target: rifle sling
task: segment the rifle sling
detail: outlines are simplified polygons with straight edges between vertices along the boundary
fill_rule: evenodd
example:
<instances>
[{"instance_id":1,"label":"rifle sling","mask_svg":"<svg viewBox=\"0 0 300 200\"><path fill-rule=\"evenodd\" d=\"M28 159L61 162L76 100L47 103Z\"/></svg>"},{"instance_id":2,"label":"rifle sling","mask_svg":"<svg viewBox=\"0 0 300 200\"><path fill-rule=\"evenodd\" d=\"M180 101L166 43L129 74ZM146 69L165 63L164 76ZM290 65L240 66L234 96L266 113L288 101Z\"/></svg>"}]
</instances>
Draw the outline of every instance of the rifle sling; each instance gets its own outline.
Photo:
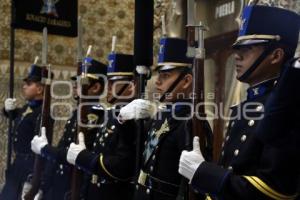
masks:
<instances>
[{"instance_id":1,"label":"rifle sling","mask_svg":"<svg viewBox=\"0 0 300 200\"><path fill-rule=\"evenodd\" d=\"M116 96L120 96L125 90L128 86L130 84L126 84L118 91ZM114 96L110 102L110 103L114 103L117 99L118 98Z\"/></svg>"},{"instance_id":2,"label":"rifle sling","mask_svg":"<svg viewBox=\"0 0 300 200\"><path fill-rule=\"evenodd\" d=\"M189 69L188 68L184 68L181 72L180 74L170 87L168 89L161 97L159 100L161 102L163 102L165 99L167 94L172 92L181 80L187 73Z\"/></svg>"}]
</instances>

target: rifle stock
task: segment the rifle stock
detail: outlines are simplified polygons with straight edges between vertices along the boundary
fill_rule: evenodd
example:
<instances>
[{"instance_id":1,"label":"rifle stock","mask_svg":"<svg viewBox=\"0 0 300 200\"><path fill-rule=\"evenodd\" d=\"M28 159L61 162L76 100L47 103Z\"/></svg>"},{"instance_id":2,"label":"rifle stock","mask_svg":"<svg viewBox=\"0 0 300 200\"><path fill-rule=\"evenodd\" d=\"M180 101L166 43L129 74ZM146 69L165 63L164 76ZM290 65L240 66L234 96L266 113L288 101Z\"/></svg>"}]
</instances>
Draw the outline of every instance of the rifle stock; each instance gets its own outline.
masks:
<instances>
[{"instance_id":1,"label":"rifle stock","mask_svg":"<svg viewBox=\"0 0 300 200\"><path fill-rule=\"evenodd\" d=\"M42 126L46 128L46 135L49 142L50 144L52 140L52 136L53 124L51 121L50 113L51 97L51 75L50 68L47 72L46 67L43 67L42 72L42 82L45 86L44 87L44 92L42 110L41 116L40 131ZM24 197L25 200L33 200L35 195L38 193L40 187L41 179L45 163L45 160L40 155L36 155L35 157L34 166L32 177L30 181L31 187L31 188L28 192Z\"/></svg>"}]
</instances>

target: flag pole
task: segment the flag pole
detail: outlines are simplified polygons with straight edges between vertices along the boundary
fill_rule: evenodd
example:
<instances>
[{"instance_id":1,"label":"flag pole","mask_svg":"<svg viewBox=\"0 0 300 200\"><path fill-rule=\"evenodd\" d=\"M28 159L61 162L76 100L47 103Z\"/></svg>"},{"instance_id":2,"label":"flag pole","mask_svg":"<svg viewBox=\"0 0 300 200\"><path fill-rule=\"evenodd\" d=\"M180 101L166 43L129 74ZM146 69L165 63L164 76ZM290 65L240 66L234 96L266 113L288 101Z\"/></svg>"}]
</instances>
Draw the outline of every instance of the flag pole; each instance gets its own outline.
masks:
<instances>
[{"instance_id":1,"label":"flag pole","mask_svg":"<svg viewBox=\"0 0 300 200\"><path fill-rule=\"evenodd\" d=\"M15 7L14 0L12 0L11 3L11 15L10 34L10 67L9 86L9 98L13 98L14 96L14 67L15 47L15 30L14 26L15 20ZM10 169L11 165L12 144L12 137L13 125L13 121L11 113L9 115L8 134L7 153L7 158L6 162L7 162L6 172Z\"/></svg>"}]
</instances>

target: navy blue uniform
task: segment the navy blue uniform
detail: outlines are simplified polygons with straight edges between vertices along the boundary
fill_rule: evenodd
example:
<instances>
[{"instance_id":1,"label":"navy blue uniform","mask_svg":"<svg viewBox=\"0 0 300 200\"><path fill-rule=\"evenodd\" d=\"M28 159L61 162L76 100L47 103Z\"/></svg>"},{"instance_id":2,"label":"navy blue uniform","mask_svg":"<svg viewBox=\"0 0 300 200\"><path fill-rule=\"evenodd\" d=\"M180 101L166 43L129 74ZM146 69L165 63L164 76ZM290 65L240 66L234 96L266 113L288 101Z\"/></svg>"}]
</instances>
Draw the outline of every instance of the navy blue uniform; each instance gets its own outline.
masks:
<instances>
[{"instance_id":1,"label":"navy blue uniform","mask_svg":"<svg viewBox=\"0 0 300 200\"><path fill-rule=\"evenodd\" d=\"M44 193L43 199L48 200L65 200L70 193L71 187L72 172L73 166L66 161L66 157L68 149L71 143L75 141L75 137L77 132L77 110L75 110L72 115L71 119L68 120L65 126L63 134L57 146L55 147L47 145L41 150L42 156L48 159L43 179L41 188ZM103 115L103 109L99 110L98 107L88 107L88 112L87 117L89 120L88 124L95 125L99 124L102 119ZM91 144L93 140L94 142L95 133L92 128L86 138L86 144L87 148L91 148Z\"/></svg>"},{"instance_id":2,"label":"navy blue uniform","mask_svg":"<svg viewBox=\"0 0 300 200\"><path fill-rule=\"evenodd\" d=\"M189 120L182 120L186 117L192 116L191 115L190 107L186 106L182 106L176 105L173 109L170 105L163 111L157 115L162 118L153 121L148 132L147 140L145 144L145 150L144 150L142 167L136 187L135 200L175 200L179 193L182 176L178 173L179 159L182 151L191 147L191 125ZM206 133L211 136L211 131L207 122L205 123ZM172 115L172 108L174 114L182 119L175 119ZM207 151L206 156L211 157L211 151Z\"/></svg>"},{"instance_id":3,"label":"navy blue uniform","mask_svg":"<svg viewBox=\"0 0 300 200\"><path fill-rule=\"evenodd\" d=\"M113 109L108 111L108 119L107 123L102 124L96 136L93 146L92 151L86 150L80 152L76 160L76 165L83 169L86 173L85 182L82 195L82 199L89 200L99 199L104 200L117 200L121 199L128 200L132 200L133 189L133 185L131 182L135 169L135 149L136 125L133 120L127 121L123 124L119 123L116 118L117 114L115 109Z\"/></svg>"},{"instance_id":4,"label":"navy blue uniform","mask_svg":"<svg viewBox=\"0 0 300 200\"><path fill-rule=\"evenodd\" d=\"M41 149L41 156L47 158L46 168L43 174L41 186L40 188L43 192L43 200L64 200L69 198L71 187L71 183L74 166L69 164L66 159L67 152L69 147L71 143L76 141L78 121L78 113L76 109L72 114L72 116L67 122L64 129L63 134L57 146L55 147L48 145ZM94 99L91 98L89 101L83 101L88 104L86 104L83 109L87 111L86 122L81 121L84 125L88 125L87 129L90 133L86 135L86 139L85 143L87 148L91 148L91 144L95 137L95 126L101 123L101 120L103 120L103 110L102 106L93 106L100 100L96 98ZM97 81L103 88L102 78L98 77L99 74L106 75L106 65L90 57L86 57L83 63L89 66L87 69L86 74L89 78L89 84L94 85ZM70 80L77 81L77 76L72 76ZM84 70L83 65L79 70Z\"/></svg>"},{"instance_id":5,"label":"navy blue uniform","mask_svg":"<svg viewBox=\"0 0 300 200\"><path fill-rule=\"evenodd\" d=\"M63 200L66 194L66 193L70 191L71 181L71 171L72 167L66 161L66 155L68 146L74 141L75 134L77 130L77 113L78 112L74 111L72 117L67 122L64 129L63 135L58 144L56 148L49 145L46 145L41 151L42 156L48 159L46 166L41 188L44 193L43 199L48 200L55 199L59 200Z\"/></svg>"},{"instance_id":6,"label":"navy blue uniform","mask_svg":"<svg viewBox=\"0 0 300 200\"><path fill-rule=\"evenodd\" d=\"M13 140L13 149L15 154L15 158L7 174L5 184L0 196L0 200L17 200L21 198L21 194L24 182L27 180L28 175L32 173L33 169L34 161L34 155L31 150L31 141L33 137L39 133L39 124L42 105L42 101L31 101L23 107L10 112L14 120L14 129L12 138ZM4 112L7 117L8 113Z\"/></svg>"},{"instance_id":7,"label":"navy blue uniform","mask_svg":"<svg viewBox=\"0 0 300 200\"><path fill-rule=\"evenodd\" d=\"M276 87L267 102L266 107L265 117L258 126L256 133L257 138L266 145L271 146L281 152L282 162L284 166L278 166L282 168L287 168L287 170L283 170L284 174L280 173L272 174L272 178L280 179L285 178L282 182L283 187L289 187L292 193L295 193L295 186L298 185L297 193L300 194L300 176L299 157L300 149L299 144L300 140L299 111L299 102L300 98L299 94L294 92L297 88L300 76L300 72L299 68L294 68L293 65L299 65L299 62L295 64L293 59L286 65L278 83L278 87ZM300 199L299 195L296 199Z\"/></svg>"},{"instance_id":8,"label":"navy blue uniform","mask_svg":"<svg viewBox=\"0 0 300 200\"><path fill-rule=\"evenodd\" d=\"M280 148L265 144L258 140L255 133L258 124L264 115L264 106L277 80L270 80L248 89L248 99L239 105L232 108L232 117L237 116L241 117L230 121L228 132L225 139L223 149L220 160L219 166L213 163L205 162L200 165L195 174L192 180L192 184L195 189L208 192L213 199L222 199L226 200L239 199L294 199L298 183L298 178L290 179L294 176L298 177L295 172L299 172L299 167L292 164L286 170L286 164L292 161L299 162L299 156L296 155L298 151L295 145L299 141L294 138L290 138L289 145L285 145ZM237 111L245 114L237 115Z\"/></svg>"}]
</instances>

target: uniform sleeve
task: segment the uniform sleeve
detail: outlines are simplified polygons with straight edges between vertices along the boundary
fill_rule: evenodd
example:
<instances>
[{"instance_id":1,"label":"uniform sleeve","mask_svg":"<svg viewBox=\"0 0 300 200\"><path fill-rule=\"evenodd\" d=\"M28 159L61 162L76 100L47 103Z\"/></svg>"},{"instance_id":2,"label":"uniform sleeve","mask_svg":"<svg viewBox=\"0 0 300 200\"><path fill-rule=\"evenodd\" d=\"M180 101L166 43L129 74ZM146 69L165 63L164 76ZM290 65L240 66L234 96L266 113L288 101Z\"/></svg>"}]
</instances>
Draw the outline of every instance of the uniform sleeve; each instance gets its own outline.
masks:
<instances>
[{"instance_id":1,"label":"uniform sleeve","mask_svg":"<svg viewBox=\"0 0 300 200\"><path fill-rule=\"evenodd\" d=\"M97 171L97 165L100 155L98 155L86 149L79 153L77 158L76 159L76 166L80 167L81 168L86 172L91 174L95 174Z\"/></svg>"},{"instance_id":2,"label":"uniform sleeve","mask_svg":"<svg viewBox=\"0 0 300 200\"><path fill-rule=\"evenodd\" d=\"M117 180L125 180L132 177L134 175L135 155L135 130L136 130L134 121L129 121L120 129L125 130L131 130L129 131L125 131L119 132L116 148L112 151L107 152L103 152L98 155L95 154L86 150L81 152L76 160L76 164L80 167L90 172L91 173L96 174L100 176Z\"/></svg>"},{"instance_id":3,"label":"uniform sleeve","mask_svg":"<svg viewBox=\"0 0 300 200\"><path fill-rule=\"evenodd\" d=\"M118 148L114 153L105 154L101 153L100 154L96 154L87 150L80 152L76 160L76 165L85 171L92 174L96 174L103 177L119 180L124 180L132 175L131 169L133 169L135 163L133 159L135 155L133 154L128 154L128 150L119 145Z\"/></svg>"},{"instance_id":4,"label":"uniform sleeve","mask_svg":"<svg viewBox=\"0 0 300 200\"><path fill-rule=\"evenodd\" d=\"M63 164L67 164L66 158L67 152L67 150L65 148L61 147L61 149L58 145L58 147L54 147L48 144L43 148L42 148L41 152L42 156L46 158L48 160L58 162Z\"/></svg>"},{"instance_id":5,"label":"uniform sleeve","mask_svg":"<svg viewBox=\"0 0 300 200\"><path fill-rule=\"evenodd\" d=\"M58 145L56 146L55 147L50 145L52 140L53 136L53 129L54 121L52 118L50 122L51 126L51 137L49 140L49 142L50 144L48 144L44 147L41 150L41 155L48 160L54 162L58 162L62 164L68 164L67 159L66 161L67 151L66 147L69 146L69 143L66 143L65 135L62 136L59 141Z\"/></svg>"},{"instance_id":6,"label":"uniform sleeve","mask_svg":"<svg viewBox=\"0 0 300 200\"><path fill-rule=\"evenodd\" d=\"M15 119L20 113L22 109L20 108L14 109L16 110L8 111L10 112L5 111L4 107L2 110L2 111L4 115L4 116L8 118L10 113L12 115L12 119Z\"/></svg>"}]
</instances>

